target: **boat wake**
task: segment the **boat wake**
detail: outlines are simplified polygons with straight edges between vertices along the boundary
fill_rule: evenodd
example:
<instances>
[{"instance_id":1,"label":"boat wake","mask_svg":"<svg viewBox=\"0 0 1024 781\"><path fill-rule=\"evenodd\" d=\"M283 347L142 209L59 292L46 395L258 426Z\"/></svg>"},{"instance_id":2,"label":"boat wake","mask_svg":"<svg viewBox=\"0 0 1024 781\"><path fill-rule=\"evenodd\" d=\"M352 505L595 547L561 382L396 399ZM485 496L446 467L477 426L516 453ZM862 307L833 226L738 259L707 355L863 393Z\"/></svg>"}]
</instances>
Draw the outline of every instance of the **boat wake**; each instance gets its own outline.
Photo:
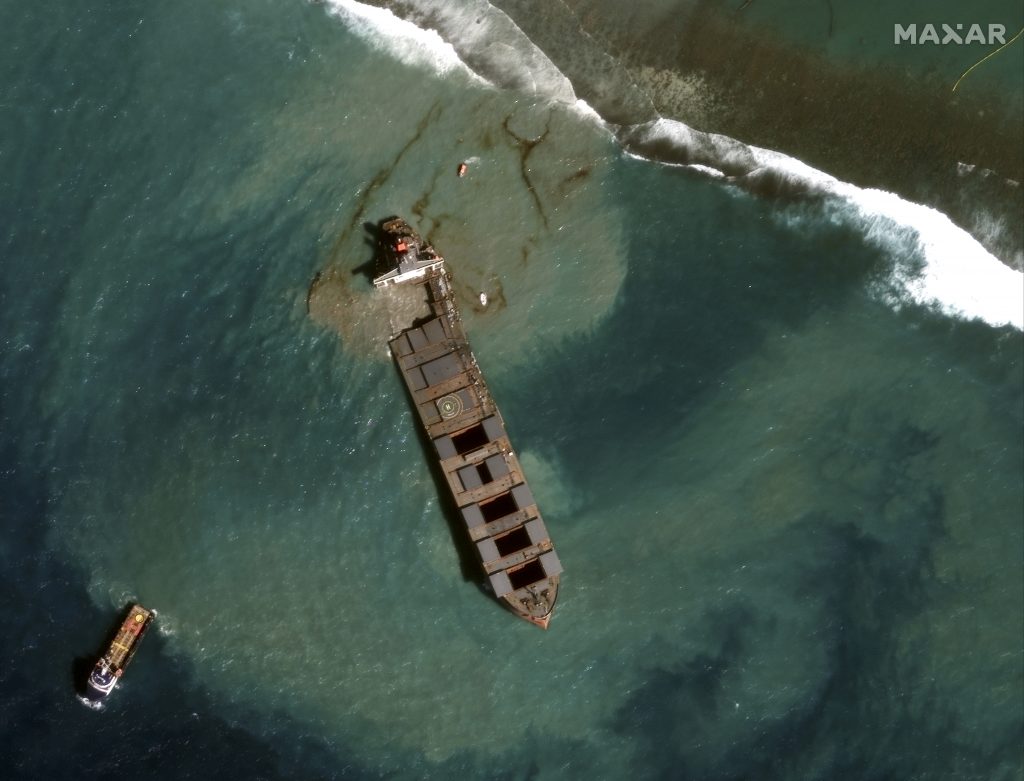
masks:
<instances>
[{"instance_id":1,"label":"boat wake","mask_svg":"<svg viewBox=\"0 0 1024 781\"><path fill-rule=\"evenodd\" d=\"M625 108L609 97L598 111L578 98L570 80L503 11L482 0L457 4L439 0L406 0L398 9L401 19L389 10L348 0L328 0L327 4L352 32L408 63L432 68L441 76L461 69L484 85L521 91L573 107L580 115L589 117L615 137L627 154L661 164L685 166L698 173L764 197L813 200L824 218L849 224L895 258L890 278L871 290L891 306L922 305L951 316L1024 329L1024 275L1001 262L968 233L938 210L905 200L892 192L856 187L779 152L755 147L725 136L696 130L681 122L659 117L635 124L622 121L625 116L652 112L648 102ZM623 81L621 70L600 62L597 67L610 82ZM601 59L596 47L588 57Z\"/></svg>"},{"instance_id":2,"label":"boat wake","mask_svg":"<svg viewBox=\"0 0 1024 781\"><path fill-rule=\"evenodd\" d=\"M157 627L157 633L163 637L174 637L177 633L176 626L168 624L167 619L161 619L160 623Z\"/></svg>"},{"instance_id":3,"label":"boat wake","mask_svg":"<svg viewBox=\"0 0 1024 781\"><path fill-rule=\"evenodd\" d=\"M76 695L76 699L91 710L95 711L99 711L103 709L103 703L91 700L81 695Z\"/></svg>"}]
</instances>

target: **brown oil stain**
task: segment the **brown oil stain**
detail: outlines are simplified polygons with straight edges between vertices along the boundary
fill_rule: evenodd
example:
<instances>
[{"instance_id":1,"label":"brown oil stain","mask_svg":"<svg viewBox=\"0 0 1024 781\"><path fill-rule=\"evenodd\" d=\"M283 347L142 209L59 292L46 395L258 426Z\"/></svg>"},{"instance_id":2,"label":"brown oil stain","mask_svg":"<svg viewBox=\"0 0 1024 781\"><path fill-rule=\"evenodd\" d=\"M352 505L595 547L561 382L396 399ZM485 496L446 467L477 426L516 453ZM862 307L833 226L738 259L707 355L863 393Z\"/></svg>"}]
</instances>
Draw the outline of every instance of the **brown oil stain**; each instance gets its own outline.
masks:
<instances>
[{"instance_id":1,"label":"brown oil stain","mask_svg":"<svg viewBox=\"0 0 1024 781\"><path fill-rule=\"evenodd\" d=\"M546 139L551 129L551 116L549 112L544 132L538 137L533 139L521 137L511 129L510 124L513 115L506 116L502 124L505 131L514 141L519 150L520 158L520 174L526 188L530 194L545 228L550 229L549 220L537 191L529 175L529 158L538 145Z\"/></svg>"},{"instance_id":2,"label":"brown oil stain","mask_svg":"<svg viewBox=\"0 0 1024 781\"><path fill-rule=\"evenodd\" d=\"M389 165L381 169L370 181L360 194L356 208L349 222L336 239L328 256L328 266L337 265L340 259L339 255L346 242L364 219L370 198L389 178L406 155L422 137L430 125L437 121L443 112L440 102L435 102L421 119L411 137L397 153Z\"/></svg>"},{"instance_id":3,"label":"brown oil stain","mask_svg":"<svg viewBox=\"0 0 1024 781\"><path fill-rule=\"evenodd\" d=\"M564 195L575 186L589 178L593 169L589 166L584 166L565 178L559 183L558 188L559 194Z\"/></svg>"},{"instance_id":4,"label":"brown oil stain","mask_svg":"<svg viewBox=\"0 0 1024 781\"><path fill-rule=\"evenodd\" d=\"M370 289L359 290L351 282L362 275L342 255L353 234L363 223L371 198L388 180L399 164L423 136L429 127L439 119L443 110L440 103L435 103L422 117L411 136L396 154L389 164L375 175L361 192L351 217L332 243L325 266L316 273L309 286L306 299L306 310L309 317L321 326L337 332L342 338L343 342L357 353L375 356L386 351L386 338L390 331L386 303ZM431 185L421 198L421 212L429 202Z\"/></svg>"}]
</instances>

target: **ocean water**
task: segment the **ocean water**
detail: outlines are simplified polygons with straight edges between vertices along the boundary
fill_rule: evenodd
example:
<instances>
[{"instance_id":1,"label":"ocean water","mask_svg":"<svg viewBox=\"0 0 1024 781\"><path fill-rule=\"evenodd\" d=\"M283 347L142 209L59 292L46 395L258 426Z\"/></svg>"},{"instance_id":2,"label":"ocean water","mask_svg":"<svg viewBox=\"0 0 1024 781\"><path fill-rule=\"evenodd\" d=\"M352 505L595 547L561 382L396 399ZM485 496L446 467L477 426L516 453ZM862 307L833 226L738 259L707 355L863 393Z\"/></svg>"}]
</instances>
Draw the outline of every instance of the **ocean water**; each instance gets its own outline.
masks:
<instances>
[{"instance_id":1,"label":"ocean water","mask_svg":"<svg viewBox=\"0 0 1024 781\"><path fill-rule=\"evenodd\" d=\"M233 0L140 6L63 0L43 7L0 0L10 43L0 58L0 212L2 223L0 382L1 777L22 779L197 778L1020 779L1024 706L1024 354L1021 276L939 212L886 192L862 189L772 150L719 144L803 183L801 192L761 187L681 153L695 138L685 124L653 115L627 129L580 99L584 69L534 47L521 7L410 5L409 20L359 3ZM387 319L360 269L373 255L364 224L396 213L408 217L450 261L469 333L566 566L557 612L548 633L513 619L465 575L401 386L386 352ZM161 613L121 687L99 714L77 704L73 685L129 599Z\"/></svg>"}]
</instances>

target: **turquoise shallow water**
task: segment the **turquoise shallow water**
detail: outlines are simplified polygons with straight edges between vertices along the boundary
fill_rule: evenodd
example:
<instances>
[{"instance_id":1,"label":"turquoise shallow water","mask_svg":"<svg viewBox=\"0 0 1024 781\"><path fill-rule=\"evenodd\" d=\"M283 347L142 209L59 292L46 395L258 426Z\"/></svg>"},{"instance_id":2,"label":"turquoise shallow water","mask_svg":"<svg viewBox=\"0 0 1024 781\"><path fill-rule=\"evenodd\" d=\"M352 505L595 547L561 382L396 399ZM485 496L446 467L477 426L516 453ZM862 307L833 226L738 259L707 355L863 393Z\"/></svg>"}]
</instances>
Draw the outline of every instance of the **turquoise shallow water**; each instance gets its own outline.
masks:
<instances>
[{"instance_id":1,"label":"turquoise shallow water","mask_svg":"<svg viewBox=\"0 0 1024 781\"><path fill-rule=\"evenodd\" d=\"M3 527L4 715L1 749L13 777L296 778L1020 778L1022 664L1022 333L950 316L896 297L891 272L922 260L810 204L757 199L692 173L626 157L586 114L529 93L489 88L435 49L410 43L398 50L355 22L303 3L218 3L136 10L100 4L2 8L18 43L5 58L0 208L5 220L2 304ZM353 270L371 257L361 224L394 213L409 215L449 259L463 295L467 326L567 568L560 603L549 633L515 621L463 575L367 283ZM126 599L157 607L161 620L107 711L97 717L70 699L72 659L91 655ZM333 273L329 305L307 314L307 286L318 270ZM492 307L472 309L478 290L491 293ZM453 167L468 158L471 175L459 181Z\"/></svg>"}]
</instances>

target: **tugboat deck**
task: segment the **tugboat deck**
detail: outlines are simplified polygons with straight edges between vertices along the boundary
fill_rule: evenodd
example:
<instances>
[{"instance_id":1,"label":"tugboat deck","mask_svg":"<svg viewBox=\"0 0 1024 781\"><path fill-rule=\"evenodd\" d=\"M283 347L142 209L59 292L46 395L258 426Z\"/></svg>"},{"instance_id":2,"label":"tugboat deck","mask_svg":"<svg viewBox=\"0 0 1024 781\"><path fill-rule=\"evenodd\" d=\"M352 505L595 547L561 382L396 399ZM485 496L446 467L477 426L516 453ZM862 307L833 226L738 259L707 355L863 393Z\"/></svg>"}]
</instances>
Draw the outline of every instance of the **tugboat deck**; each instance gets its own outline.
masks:
<instances>
[{"instance_id":1,"label":"tugboat deck","mask_svg":"<svg viewBox=\"0 0 1024 781\"><path fill-rule=\"evenodd\" d=\"M153 613L140 605L135 605L119 629L109 648L105 658L114 669L123 669L130 660L145 630L153 617Z\"/></svg>"},{"instance_id":2,"label":"tugboat deck","mask_svg":"<svg viewBox=\"0 0 1024 781\"><path fill-rule=\"evenodd\" d=\"M85 695L78 698L90 707L96 709L100 708L102 700L112 692L132 658L148 628L156 616L156 612L137 604L130 606L127 614L106 650L96 662L86 683Z\"/></svg>"}]
</instances>

